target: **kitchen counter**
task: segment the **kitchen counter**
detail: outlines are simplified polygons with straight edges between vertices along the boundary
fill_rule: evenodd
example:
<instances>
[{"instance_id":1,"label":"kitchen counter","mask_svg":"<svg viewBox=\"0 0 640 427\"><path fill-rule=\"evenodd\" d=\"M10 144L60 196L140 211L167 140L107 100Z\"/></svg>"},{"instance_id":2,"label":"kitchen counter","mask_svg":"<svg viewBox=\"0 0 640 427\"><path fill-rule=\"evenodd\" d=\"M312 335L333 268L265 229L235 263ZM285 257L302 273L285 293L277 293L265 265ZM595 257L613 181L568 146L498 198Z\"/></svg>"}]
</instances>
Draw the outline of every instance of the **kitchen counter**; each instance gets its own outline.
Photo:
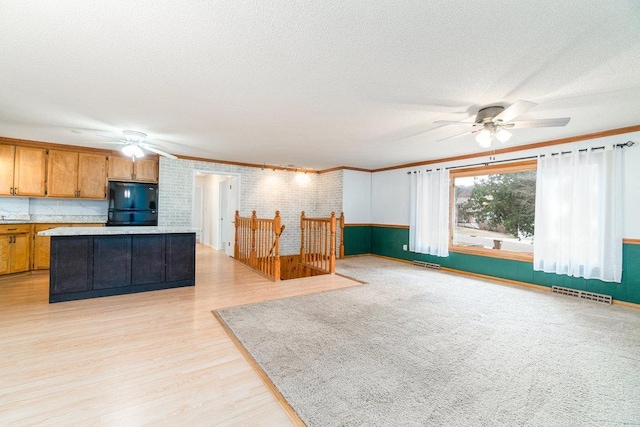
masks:
<instances>
[{"instance_id":1,"label":"kitchen counter","mask_svg":"<svg viewBox=\"0 0 640 427\"><path fill-rule=\"evenodd\" d=\"M165 289L195 285L195 229L188 227L164 227L131 226L127 227L63 227L40 231L39 236L51 236L50 263L50 285L49 302L58 302Z\"/></svg>"},{"instance_id":2,"label":"kitchen counter","mask_svg":"<svg viewBox=\"0 0 640 427\"><path fill-rule=\"evenodd\" d=\"M79 224L86 223L90 224L107 223L107 215L28 215L0 215L0 224L15 224L19 223L26 224L33 224L42 223L53 224L57 223L64 224Z\"/></svg>"},{"instance_id":3,"label":"kitchen counter","mask_svg":"<svg viewBox=\"0 0 640 427\"><path fill-rule=\"evenodd\" d=\"M97 236L120 235L156 234L194 233L198 231L196 228L179 226L117 226L113 227L62 227L41 231L37 235L46 236Z\"/></svg>"}]
</instances>

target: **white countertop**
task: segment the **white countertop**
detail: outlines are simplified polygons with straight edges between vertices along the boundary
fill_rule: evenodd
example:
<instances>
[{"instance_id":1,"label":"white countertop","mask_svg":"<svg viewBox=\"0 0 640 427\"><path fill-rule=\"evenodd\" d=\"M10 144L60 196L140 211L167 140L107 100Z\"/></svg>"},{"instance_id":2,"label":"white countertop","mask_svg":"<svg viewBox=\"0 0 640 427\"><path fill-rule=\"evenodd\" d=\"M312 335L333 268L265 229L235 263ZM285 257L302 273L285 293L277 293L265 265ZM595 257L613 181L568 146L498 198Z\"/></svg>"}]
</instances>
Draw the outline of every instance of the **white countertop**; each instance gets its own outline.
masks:
<instances>
[{"instance_id":1,"label":"white countertop","mask_svg":"<svg viewBox=\"0 0 640 427\"><path fill-rule=\"evenodd\" d=\"M153 226L115 226L111 227L61 227L37 232L41 236L69 236L92 235L121 235L144 234L164 234L187 233L196 233L197 229L190 227L167 226L163 227Z\"/></svg>"}]
</instances>

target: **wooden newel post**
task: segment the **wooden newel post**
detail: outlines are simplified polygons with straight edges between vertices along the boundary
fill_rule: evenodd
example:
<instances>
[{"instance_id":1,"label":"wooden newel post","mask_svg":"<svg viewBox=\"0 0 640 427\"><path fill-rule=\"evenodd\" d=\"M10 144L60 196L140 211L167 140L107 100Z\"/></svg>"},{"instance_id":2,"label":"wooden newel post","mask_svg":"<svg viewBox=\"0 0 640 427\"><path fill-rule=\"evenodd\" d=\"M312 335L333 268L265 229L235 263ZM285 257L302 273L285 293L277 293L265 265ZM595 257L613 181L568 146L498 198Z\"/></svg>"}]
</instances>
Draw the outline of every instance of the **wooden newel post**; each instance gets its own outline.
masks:
<instances>
[{"instance_id":1,"label":"wooden newel post","mask_svg":"<svg viewBox=\"0 0 640 427\"><path fill-rule=\"evenodd\" d=\"M305 213L306 212L302 211L301 216L300 226L301 230L301 237L300 258L300 262L302 263L306 263L305 256Z\"/></svg>"},{"instance_id":2,"label":"wooden newel post","mask_svg":"<svg viewBox=\"0 0 640 427\"><path fill-rule=\"evenodd\" d=\"M234 223L235 229L235 234L234 253L234 257L235 259L239 259L239 251L238 234L238 230L240 223L239 216L239 212L240 211L236 210L235 215L235 219Z\"/></svg>"},{"instance_id":3,"label":"wooden newel post","mask_svg":"<svg viewBox=\"0 0 640 427\"><path fill-rule=\"evenodd\" d=\"M330 221L330 257L329 271L332 275L335 273L336 255L336 217L335 212L332 211Z\"/></svg>"},{"instance_id":4,"label":"wooden newel post","mask_svg":"<svg viewBox=\"0 0 640 427\"><path fill-rule=\"evenodd\" d=\"M340 245L339 249L340 259L344 259L344 233L345 221L344 212L342 212L340 216L340 226L341 230L340 235Z\"/></svg>"},{"instance_id":5,"label":"wooden newel post","mask_svg":"<svg viewBox=\"0 0 640 427\"><path fill-rule=\"evenodd\" d=\"M252 213L250 226L251 230L251 237L250 244L251 242L250 259L250 265L253 269L257 267L257 262L256 239L256 232L258 223L255 209Z\"/></svg>"},{"instance_id":6,"label":"wooden newel post","mask_svg":"<svg viewBox=\"0 0 640 427\"><path fill-rule=\"evenodd\" d=\"M275 243L275 250L274 269L273 274L276 281L280 280L280 268L281 270L279 251L279 242L280 236L283 230L284 230L284 226L281 227L281 221L280 212L276 210L274 221Z\"/></svg>"}]
</instances>

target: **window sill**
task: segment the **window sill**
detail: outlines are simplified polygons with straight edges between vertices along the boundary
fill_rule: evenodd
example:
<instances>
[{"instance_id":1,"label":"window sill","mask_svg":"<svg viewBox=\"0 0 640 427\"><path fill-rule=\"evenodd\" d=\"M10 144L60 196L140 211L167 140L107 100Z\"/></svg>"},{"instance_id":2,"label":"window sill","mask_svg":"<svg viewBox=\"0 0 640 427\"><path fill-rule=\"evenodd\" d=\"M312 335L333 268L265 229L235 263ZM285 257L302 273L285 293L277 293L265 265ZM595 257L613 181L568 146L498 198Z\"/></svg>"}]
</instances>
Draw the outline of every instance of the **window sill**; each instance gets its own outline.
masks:
<instances>
[{"instance_id":1,"label":"window sill","mask_svg":"<svg viewBox=\"0 0 640 427\"><path fill-rule=\"evenodd\" d=\"M453 245L449 245L449 252L461 253L482 256L514 260L528 262L533 262L533 254L529 253L511 251L503 250L461 246Z\"/></svg>"}]
</instances>

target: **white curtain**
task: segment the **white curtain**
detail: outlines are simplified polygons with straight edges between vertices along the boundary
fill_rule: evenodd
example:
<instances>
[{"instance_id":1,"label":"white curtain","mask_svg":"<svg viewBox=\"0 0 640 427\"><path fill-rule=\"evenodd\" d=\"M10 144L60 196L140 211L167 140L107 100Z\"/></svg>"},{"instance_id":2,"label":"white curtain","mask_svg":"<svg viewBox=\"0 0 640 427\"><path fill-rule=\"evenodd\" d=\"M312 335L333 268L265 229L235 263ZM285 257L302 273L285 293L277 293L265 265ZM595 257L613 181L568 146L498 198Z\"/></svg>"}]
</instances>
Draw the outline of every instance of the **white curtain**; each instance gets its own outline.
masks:
<instances>
[{"instance_id":1,"label":"white curtain","mask_svg":"<svg viewBox=\"0 0 640 427\"><path fill-rule=\"evenodd\" d=\"M539 157L537 171L535 221L534 270L620 283L622 274L622 186L623 174L622 149L580 152L576 150L569 154Z\"/></svg>"},{"instance_id":2,"label":"white curtain","mask_svg":"<svg viewBox=\"0 0 640 427\"><path fill-rule=\"evenodd\" d=\"M435 171L415 173L411 174L410 234L409 243L409 251L444 257L448 256L449 234L449 171L445 169L435 170Z\"/></svg>"}]
</instances>

